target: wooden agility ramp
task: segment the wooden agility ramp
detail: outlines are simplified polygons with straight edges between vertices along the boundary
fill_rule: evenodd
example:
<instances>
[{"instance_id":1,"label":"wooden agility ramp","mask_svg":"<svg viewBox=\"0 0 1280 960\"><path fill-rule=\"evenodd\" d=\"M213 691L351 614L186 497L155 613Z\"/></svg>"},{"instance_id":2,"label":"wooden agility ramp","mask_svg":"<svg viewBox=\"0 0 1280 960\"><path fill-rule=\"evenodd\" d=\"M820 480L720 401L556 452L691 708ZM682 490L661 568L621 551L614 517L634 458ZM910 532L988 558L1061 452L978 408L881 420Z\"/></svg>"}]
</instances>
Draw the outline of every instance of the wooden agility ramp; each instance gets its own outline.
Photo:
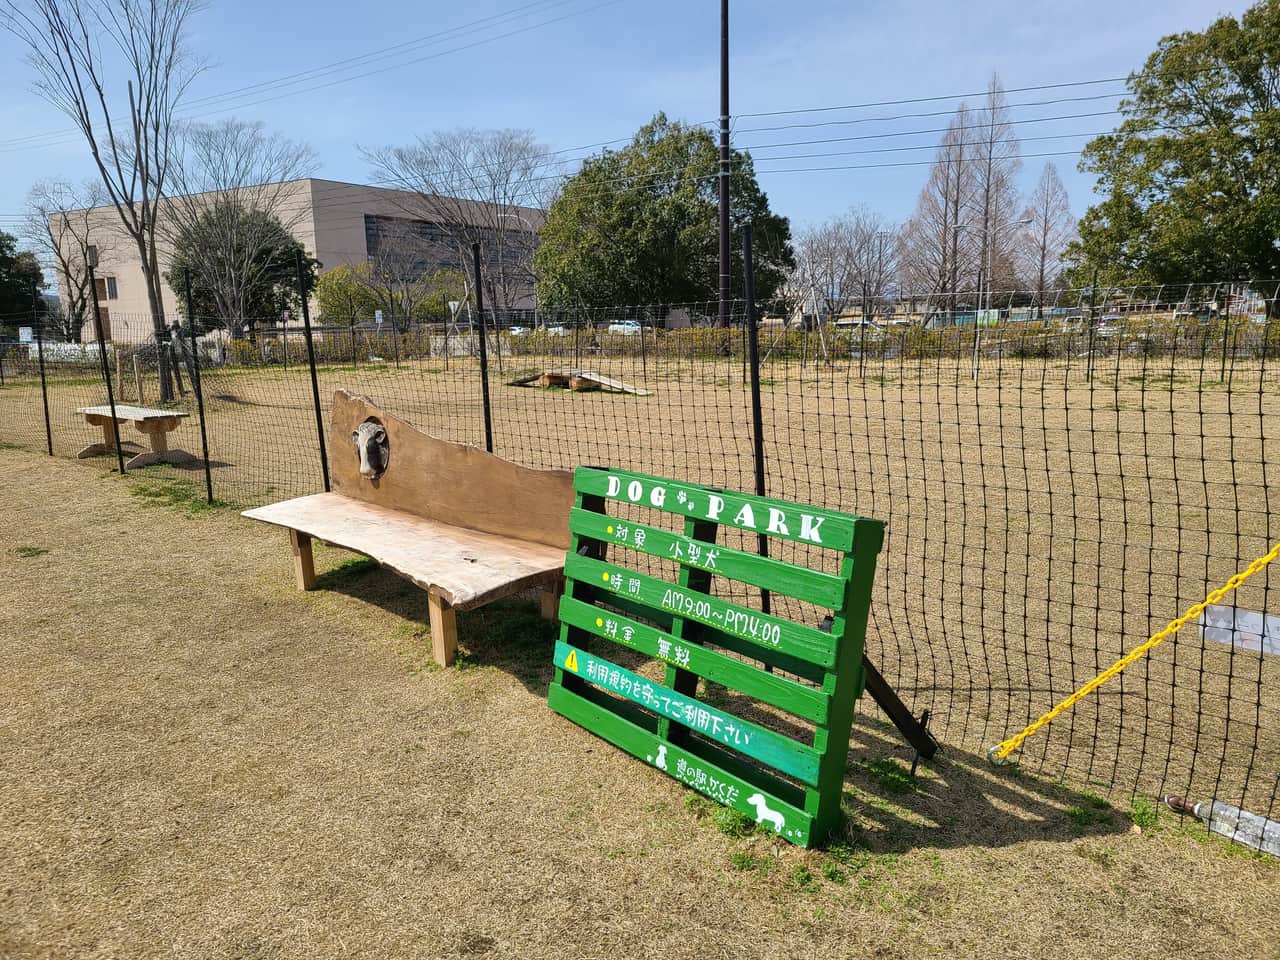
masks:
<instances>
[{"instance_id":1,"label":"wooden agility ramp","mask_svg":"<svg viewBox=\"0 0 1280 960\"><path fill-rule=\"evenodd\" d=\"M508 381L508 385L521 387L530 386L568 389L575 392L603 390L641 396L649 396L652 392L613 378L605 376L596 371L583 369L560 369L539 372Z\"/></svg>"}]
</instances>

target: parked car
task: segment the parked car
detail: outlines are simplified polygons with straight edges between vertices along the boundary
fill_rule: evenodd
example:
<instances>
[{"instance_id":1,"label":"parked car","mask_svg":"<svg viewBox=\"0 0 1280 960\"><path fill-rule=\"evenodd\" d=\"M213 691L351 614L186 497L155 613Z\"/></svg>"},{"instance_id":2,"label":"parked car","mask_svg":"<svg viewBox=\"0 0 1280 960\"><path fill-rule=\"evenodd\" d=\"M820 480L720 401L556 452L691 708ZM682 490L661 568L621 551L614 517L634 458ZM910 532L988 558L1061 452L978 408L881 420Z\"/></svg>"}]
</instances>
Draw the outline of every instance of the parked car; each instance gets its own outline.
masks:
<instances>
[{"instance_id":1,"label":"parked car","mask_svg":"<svg viewBox=\"0 0 1280 960\"><path fill-rule=\"evenodd\" d=\"M527 335L531 332L529 327L523 326L513 326L508 329L510 336L515 337Z\"/></svg>"},{"instance_id":2,"label":"parked car","mask_svg":"<svg viewBox=\"0 0 1280 960\"><path fill-rule=\"evenodd\" d=\"M568 335L568 329L563 326L551 326L544 329L548 335L555 336L564 336Z\"/></svg>"},{"instance_id":3,"label":"parked car","mask_svg":"<svg viewBox=\"0 0 1280 960\"><path fill-rule=\"evenodd\" d=\"M1101 318L1096 328L1096 335L1106 337L1117 335L1121 329L1122 317L1118 314L1107 314Z\"/></svg>"},{"instance_id":4,"label":"parked car","mask_svg":"<svg viewBox=\"0 0 1280 960\"><path fill-rule=\"evenodd\" d=\"M608 325L608 332L625 335L639 335L642 331L641 325L639 321L631 320L613 322Z\"/></svg>"}]
</instances>

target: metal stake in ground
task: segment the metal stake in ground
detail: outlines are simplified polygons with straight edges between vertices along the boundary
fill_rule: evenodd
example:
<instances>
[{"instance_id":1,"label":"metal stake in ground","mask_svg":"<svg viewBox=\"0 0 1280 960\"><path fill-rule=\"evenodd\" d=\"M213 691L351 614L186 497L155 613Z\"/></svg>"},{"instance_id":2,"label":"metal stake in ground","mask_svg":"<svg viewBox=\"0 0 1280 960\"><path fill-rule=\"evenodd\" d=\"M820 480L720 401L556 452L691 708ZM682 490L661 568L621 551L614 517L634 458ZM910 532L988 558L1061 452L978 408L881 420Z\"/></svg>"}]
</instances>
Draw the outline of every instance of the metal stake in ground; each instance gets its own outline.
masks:
<instances>
[{"instance_id":1,"label":"metal stake in ground","mask_svg":"<svg viewBox=\"0 0 1280 960\"><path fill-rule=\"evenodd\" d=\"M43 313L41 309L37 285L32 281L33 311L33 323L37 348L42 393L43 411L46 433L48 455L53 456L51 424L43 347Z\"/></svg>"},{"instance_id":2,"label":"metal stake in ground","mask_svg":"<svg viewBox=\"0 0 1280 960\"><path fill-rule=\"evenodd\" d=\"M309 314L308 295L302 250L295 250L296 274L304 325L304 335L306 344L312 391L324 490L330 492L330 483L323 420L319 394L311 324Z\"/></svg>"},{"instance_id":3,"label":"metal stake in ground","mask_svg":"<svg viewBox=\"0 0 1280 960\"><path fill-rule=\"evenodd\" d=\"M493 453L493 443L486 341L486 328L484 316L482 282L480 262L480 244L475 242L472 246L473 257L474 281L479 329L479 352L482 386L482 395L485 441L485 448L488 453Z\"/></svg>"},{"instance_id":4,"label":"metal stake in ground","mask_svg":"<svg viewBox=\"0 0 1280 960\"><path fill-rule=\"evenodd\" d=\"M97 250L91 246L86 261L95 325L96 336L98 343L102 373L106 387L111 416L114 445L117 456L119 474L126 473L120 437L119 422L116 416L116 408L110 371L106 354L104 333L100 308L97 297L94 268L97 264Z\"/></svg>"},{"instance_id":5,"label":"metal stake in ground","mask_svg":"<svg viewBox=\"0 0 1280 960\"><path fill-rule=\"evenodd\" d=\"M196 334L190 273L189 268L184 268L184 282L187 318L192 359L191 378L197 402L203 461L206 484L207 502L211 505L214 501L212 487L211 474L199 360L198 346Z\"/></svg>"}]
</instances>

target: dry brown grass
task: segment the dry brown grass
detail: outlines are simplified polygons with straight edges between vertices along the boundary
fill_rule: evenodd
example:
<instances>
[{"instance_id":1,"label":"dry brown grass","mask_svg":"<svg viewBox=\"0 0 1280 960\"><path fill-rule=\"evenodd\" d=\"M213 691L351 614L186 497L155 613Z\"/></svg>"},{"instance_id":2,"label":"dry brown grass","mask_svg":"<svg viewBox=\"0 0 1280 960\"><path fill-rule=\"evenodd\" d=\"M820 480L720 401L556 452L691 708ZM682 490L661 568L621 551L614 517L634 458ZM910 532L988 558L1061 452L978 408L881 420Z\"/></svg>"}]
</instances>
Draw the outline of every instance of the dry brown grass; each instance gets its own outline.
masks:
<instances>
[{"instance_id":1,"label":"dry brown grass","mask_svg":"<svg viewBox=\"0 0 1280 960\"><path fill-rule=\"evenodd\" d=\"M970 382L968 360L857 362L765 365L767 487L772 494L886 519L889 535L880 562L868 641L873 657L917 712L927 707L944 743L979 752L1014 732L1220 584L1280 537L1274 469L1268 472L1265 451L1280 443L1279 367L1243 361L1230 369L1230 391L1213 361L1125 358L1099 363L1093 383L1085 384L1080 360L988 361L979 385ZM1280 658L1204 644L1192 626L1027 744L1027 765L1081 785L1216 795L1264 812L1275 800L1280 764ZM753 481L747 399L740 361L590 357L584 363L654 390L648 398L554 392L504 386L518 369L563 366L568 358L506 358L505 374L492 376L496 452L534 466L613 464L746 490ZM318 490L320 478L308 377L297 367L208 371L206 387L215 490L225 500L251 505ZM481 394L475 360L455 359L320 369L321 397L342 386L368 395L437 436L481 444ZM102 401L96 384L55 385L51 393L56 450L68 455L97 436L74 412L76 404ZM38 383L0 390L0 439L43 443ZM1280 573L1256 578L1239 597L1244 609L1273 608ZM200 442L194 416L177 432L172 444L197 451Z\"/></svg>"},{"instance_id":2,"label":"dry brown grass","mask_svg":"<svg viewBox=\"0 0 1280 960\"><path fill-rule=\"evenodd\" d=\"M856 725L847 795L852 824L843 849L806 852L720 831L714 809L545 709L552 638L530 604L519 602L460 617L464 658L460 669L433 670L421 625L424 598L399 580L334 550L319 552L323 591L295 593L281 536L224 510L193 512L129 492L138 481L20 451L0 450L0 549L7 575L0 589L0 956L6 957L666 957L1274 957L1280 929L1274 905L1278 865L1177 827L1168 816L1138 835L1123 810L1033 779L994 770L964 751L948 750L911 788L891 762L906 760L896 738L865 717Z\"/></svg>"}]
</instances>

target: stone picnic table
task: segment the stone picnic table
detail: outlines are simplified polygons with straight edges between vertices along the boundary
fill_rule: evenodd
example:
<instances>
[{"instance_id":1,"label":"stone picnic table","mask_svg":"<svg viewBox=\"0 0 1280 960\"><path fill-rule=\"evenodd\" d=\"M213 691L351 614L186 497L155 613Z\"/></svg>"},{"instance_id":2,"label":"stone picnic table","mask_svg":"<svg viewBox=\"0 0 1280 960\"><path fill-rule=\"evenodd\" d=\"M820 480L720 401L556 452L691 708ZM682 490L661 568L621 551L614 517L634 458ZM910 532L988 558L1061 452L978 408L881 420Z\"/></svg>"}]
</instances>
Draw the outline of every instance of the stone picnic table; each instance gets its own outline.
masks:
<instances>
[{"instance_id":1,"label":"stone picnic table","mask_svg":"<svg viewBox=\"0 0 1280 960\"><path fill-rule=\"evenodd\" d=\"M136 468L158 463L182 464L197 460L191 453L178 449L169 449L167 437L190 414L177 410L166 410L118 403L115 407L115 420L121 423L132 422L138 431L148 436L151 451L134 454L126 463L126 468ZM78 454L79 459L117 451L112 420L112 408L108 405L77 408L88 424L102 427L103 441L85 446ZM120 444L130 443L122 439Z\"/></svg>"}]
</instances>

